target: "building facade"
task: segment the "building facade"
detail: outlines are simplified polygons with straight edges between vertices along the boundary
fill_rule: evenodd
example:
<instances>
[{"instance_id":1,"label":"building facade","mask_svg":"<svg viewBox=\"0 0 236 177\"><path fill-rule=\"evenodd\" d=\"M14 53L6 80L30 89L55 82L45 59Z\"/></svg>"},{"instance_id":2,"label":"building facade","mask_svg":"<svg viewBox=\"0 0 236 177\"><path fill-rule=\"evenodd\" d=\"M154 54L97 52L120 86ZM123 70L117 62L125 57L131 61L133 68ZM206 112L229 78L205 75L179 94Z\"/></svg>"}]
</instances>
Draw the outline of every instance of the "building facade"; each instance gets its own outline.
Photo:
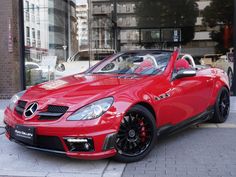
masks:
<instances>
[{"instance_id":1,"label":"building facade","mask_svg":"<svg viewBox=\"0 0 236 177\"><path fill-rule=\"evenodd\" d=\"M161 36L160 32L160 28L153 25L153 27L149 29L147 28L143 29L139 27L138 22L138 16L135 9L138 1L131 0L127 1L119 0L115 1L105 0L102 1L98 0L92 0L92 21L93 36L94 42L93 47L97 48L101 48L108 47L114 48L112 41L114 37L113 35L114 31L113 27L114 27L113 15L114 13L114 3L116 3L117 9L116 11L117 15L116 19L118 31L118 50L123 50L138 49L142 48L142 44L146 42L152 42L153 39L144 39L145 33L152 31L157 31L157 35ZM203 12L206 7L210 5L211 0L197 0L196 3L198 7L198 12L195 23L194 28L194 37L191 41L186 44L182 45L183 51L187 53L190 53L195 56L201 56L205 54L211 54L215 53L215 47L216 43L211 39L210 34L212 29L206 26L203 22ZM167 48L164 41L159 43L159 45L155 45L154 48L163 46ZM104 24L109 25L105 28ZM99 43L95 41L100 41L100 45L97 44ZM108 43L111 45L104 45ZM176 45L180 45L177 42ZM104 41L104 43L101 42Z\"/></svg>"},{"instance_id":2,"label":"building facade","mask_svg":"<svg viewBox=\"0 0 236 177\"><path fill-rule=\"evenodd\" d=\"M60 60L65 60L68 56L77 52L78 47L77 38L77 23L76 10L75 12L76 5L74 1L43 0L24 0L24 21L25 43L25 56L27 61L32 61L41 62L42 56L49 55L56 56Z\"/></svg>"},{"instance_id":3,"label":"building facade","mask_svg":"<svg viewBox=\"0 0 236 177\"><path fill-rule=\"evenodd\" d=\"M78 21L77 25L78 31L78 40L79 50L88 49L89 40L88 25L88 3L86 2L87 3L77 4L76 7L76 14Z\"/></svg>"}]
</instances>

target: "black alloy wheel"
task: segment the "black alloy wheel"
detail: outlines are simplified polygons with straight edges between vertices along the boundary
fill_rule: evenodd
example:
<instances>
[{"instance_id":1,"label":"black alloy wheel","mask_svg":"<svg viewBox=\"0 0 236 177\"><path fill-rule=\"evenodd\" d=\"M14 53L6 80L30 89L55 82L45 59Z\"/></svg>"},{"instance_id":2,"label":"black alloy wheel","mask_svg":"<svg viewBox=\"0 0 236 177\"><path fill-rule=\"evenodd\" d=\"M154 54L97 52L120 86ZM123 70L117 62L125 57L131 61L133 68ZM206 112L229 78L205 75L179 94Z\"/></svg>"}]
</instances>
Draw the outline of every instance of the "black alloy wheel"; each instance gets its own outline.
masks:
<instances>
[{"instance_id":1,"label":"black alloy wheel","mask_svg":"<svg viewBox=\"0 0 236 177\"><path fill-rule=\"evenodd\" d=\"M127 112L122 121L120 125L120 128L118 132L116 137L115 146L117 151L117 155L115 157L116 160L124 162L132 162L137 161L141 159L149 153L152 148L155 144L157 137L157 133L155 119L148 109L142 106L138 105L136 105Z\"/></svg>"},{"instance_id":2,"label":"black alloy wheel","mask_svg":"<svg viewBox=\"0 0 236 177\"><path fill-rule=\"evenodd\" d=\"M212 122L217 123L222 123L226 121L228 117L230 108L230 97L228 89L227 90L224 86L219 92L216 102L215 106L214 115L212 119Z\"/></svg>"}]
</instances>

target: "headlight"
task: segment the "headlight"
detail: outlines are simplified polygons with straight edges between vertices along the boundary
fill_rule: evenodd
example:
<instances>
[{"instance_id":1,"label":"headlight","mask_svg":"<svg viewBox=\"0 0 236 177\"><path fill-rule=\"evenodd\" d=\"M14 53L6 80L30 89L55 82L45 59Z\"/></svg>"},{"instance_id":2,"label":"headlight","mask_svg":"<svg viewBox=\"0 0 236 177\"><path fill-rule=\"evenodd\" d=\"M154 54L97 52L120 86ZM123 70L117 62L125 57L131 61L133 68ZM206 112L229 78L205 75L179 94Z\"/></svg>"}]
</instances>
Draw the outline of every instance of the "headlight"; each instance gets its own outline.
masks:
<instances>
[{"instance_id":1,"label":"headlight","mask_svg":"<svg viewBox=\"0 0 236 177\"><path fill-rule=\"evenodd\" d=\"M94 119L99 117L107 111L111 106L113 102L113 98L111 97L107 97L109 98L102 99L98 101L92 103L84 107L83 107L75 112L75 113L70 116L69 116L67 120L73 121L80 120L87 120Z\"/></svg>"},{"instance_id":2,"label":"headlight","mask_svg":"<svg viewBox=\"0 0 236 177\"><path fill-rule=\"evenodd\" d=\"M18 94L13 95L13 96L10 100L9 107L13 112L16 103L26 91L26 90L22 91L17 93Z\"/></svg>"}]
</instances>

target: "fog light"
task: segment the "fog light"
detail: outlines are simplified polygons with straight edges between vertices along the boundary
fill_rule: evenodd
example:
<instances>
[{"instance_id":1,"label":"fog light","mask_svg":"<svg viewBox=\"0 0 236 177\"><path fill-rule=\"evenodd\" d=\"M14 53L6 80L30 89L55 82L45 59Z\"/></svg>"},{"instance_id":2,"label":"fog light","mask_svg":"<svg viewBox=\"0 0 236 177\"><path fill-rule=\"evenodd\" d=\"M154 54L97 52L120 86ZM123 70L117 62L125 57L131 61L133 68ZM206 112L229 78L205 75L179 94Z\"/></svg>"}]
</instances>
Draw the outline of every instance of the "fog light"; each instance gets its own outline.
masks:
<instances>
[{"instance_id":1,"label":"fog light","mask_svg":"<svg viewBox=\"0 0 236 177\"><path fill-rule=\"evenodd\" d=\"M82 138L70 137L66 137L68 138L64 138L64 140L69 150L69 151L74 152L87 152L85 151L89 152L94 151L94 146L93 139L91 138Z\"/></svg>"},{"instance_id":2,"label":"fog light","mask_svg":"<svg viewBox=\"0 0 236 177\"><path fill-rule=\"evenodd\" d=\"M70 138L66 140L70 143L86 143L89 141L86 139L78 139Z\"/></svg>"}]
</instances>

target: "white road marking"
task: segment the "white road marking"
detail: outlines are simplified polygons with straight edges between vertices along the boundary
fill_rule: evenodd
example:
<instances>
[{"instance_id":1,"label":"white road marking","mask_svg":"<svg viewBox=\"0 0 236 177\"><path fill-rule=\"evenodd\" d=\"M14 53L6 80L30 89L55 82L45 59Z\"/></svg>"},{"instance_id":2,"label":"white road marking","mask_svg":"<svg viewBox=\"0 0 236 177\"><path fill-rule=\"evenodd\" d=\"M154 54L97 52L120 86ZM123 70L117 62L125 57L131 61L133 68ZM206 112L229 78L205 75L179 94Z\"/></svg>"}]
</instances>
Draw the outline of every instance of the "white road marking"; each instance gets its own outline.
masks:
<instances>
[{"instance_id":1,"label":"white road marking","mask_svg":"<svg viewBox=\"0 0 236 177\"><path fill-rule=\"evenodd\" d=\"M192 128L236 128L236 124L232 123L225 123L221 124L207 123L202 123L204 124L200 124L192 126Z\"/></svg>"}]
</instances>

